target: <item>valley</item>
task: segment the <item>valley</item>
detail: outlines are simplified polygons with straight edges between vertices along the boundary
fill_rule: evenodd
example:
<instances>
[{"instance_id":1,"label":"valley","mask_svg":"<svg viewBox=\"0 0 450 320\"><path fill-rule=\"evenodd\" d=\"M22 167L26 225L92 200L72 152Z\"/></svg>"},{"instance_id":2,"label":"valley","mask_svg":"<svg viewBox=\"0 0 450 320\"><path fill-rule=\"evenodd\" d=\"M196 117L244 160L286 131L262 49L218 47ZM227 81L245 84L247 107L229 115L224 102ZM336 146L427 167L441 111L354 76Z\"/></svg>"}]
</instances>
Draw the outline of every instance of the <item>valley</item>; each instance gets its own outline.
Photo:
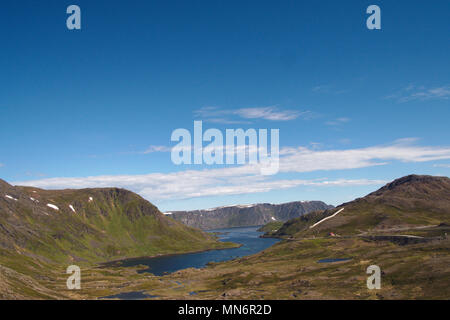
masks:
<instances>
[{"instance_id":1,"label":"valley","mask_svg":"<svg viewBox=\"0 0 450 320\"><path fill-rule=\"evenodd\" d=\"M202 251L206 250L236 247L236 244L217 241L216 237L200 230L188 227L163 215L156 207L136 194L126 190L114 188L67 190L48 190L26 187L14 187L0 180L0 276L3 280L0 285L0 298L41 297L66 297L66 293L51 290L58 283L59 276L66 277L65 270L70 265L78 265L83 269L108 261L137 257ZM66 285L64 280L61 285Z\"/></svg>"},{"instance_id":2,"label":"valley","mask_svg":"<svg viewBox=\"0 0 450 320\"><path fill-rule=\"evenodd\" d=\"M153 272L146 259L136 263L103 264L103 262L128 258L178 252L185 254L181 245L172 244L170 249L140 245L142 251L126 246L129 242L105 240L103 251L109 241L124 252L108 251L110 256L99 250L97 254L83 255L83 250L78 250L76 255L66 248L69 259L56 259L49 255L45 256L39 246L32 246L25 237L39 237L36 227L23 234L8 227L16 232L18 241L12 241L4 231L2 235L9 248L2 243L0 259L0 293L2 298L67 299L131 298L136 299L449 299L450 277L450 220L450 179L445 177L417 176L413 175L398 179L366 196L333 208L311 212L282 223L272 222L260 229L265 237L279 239L272 245L247 255L234 255L212 262L172 269L168 272ZM158 212L157 216L161 221L161 226L173 227L187 236L199 251L206 248L213 249L238 246L229 242L219 242L214 236L182 225ZM82 266L82 289L72 291L65 288L65 263L76 259ZM12 221L14 206L35 190L19 188L4 191L16 200L5 198L8 204L2 212L2 230L5 230L4 223ZM366 268L371 265L378 265L382 271L380 290L369 290L366 286ZM89 217L89 211L71 197L75 211L83 213L83 220L96 231L109 224L92 223ZM51 199L42 192L39 202L46 203L51 200L62 211L73 212L68 203L53 195ZM86 207L90 206L89 195L95 200L103 198L100 191L89 190L81 192L80 199L87 199ZM131 221L139 220L144 208L126 213ZM222 241L235 241L226 238L226 232L217 232ZM44 211L43 204L29 213ZM117 195L107 200L111 206ZM203 239L202 243L196 244L195 239ZM62 233L60 241L69 235ZM52 215L51 208L44 212ZM150 232L164 234L162 230Z\"/></svg>"}]
</instances>

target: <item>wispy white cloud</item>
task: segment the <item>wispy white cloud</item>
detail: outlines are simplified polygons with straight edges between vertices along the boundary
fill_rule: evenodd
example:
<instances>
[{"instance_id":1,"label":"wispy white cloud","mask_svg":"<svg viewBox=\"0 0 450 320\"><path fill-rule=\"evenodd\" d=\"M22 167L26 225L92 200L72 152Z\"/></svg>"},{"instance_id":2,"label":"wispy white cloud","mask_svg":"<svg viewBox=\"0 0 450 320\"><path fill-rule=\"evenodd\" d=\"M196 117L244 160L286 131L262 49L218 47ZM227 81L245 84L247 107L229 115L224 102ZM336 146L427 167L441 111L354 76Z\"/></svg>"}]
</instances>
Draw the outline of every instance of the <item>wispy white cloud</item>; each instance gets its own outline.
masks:
<instances>
[{"instance_id":1,"label":"wispy white cloud","mask_svg":"<svg viewBox=\"0 0 450 320\"><path fill-rule=\"evenodd\" d=\"M393 99L400 103L404 103L418 100L422 101L435 99L446 100L450 98L450 85L442 86L440 87L428 88L421 86L410 85L397 92L386 97L388 99Z\"/></svg>"},{"instance_id":2,"label":"wispy white cloud","mask_svg":"<svg viewBox=\"0 0 450 320\"><path fill-rule=\"evenodd\" d=\"M315 92L328 92L330 90L331 86L332 85L323 84L325 85L318 85L312 88L312 91Z\"/></svg>"},{"instance_id":3,"label":"wispy white cloud","mask_svg":"<svg viewBox=\"0 0 450 320\"><path fill-rule=\"evenodd\" d=\"M47 174L40 172L27 171L26 173L25 171L25 175L31 177L42 178L47 176Z\"/></svg>"},{"instance_id":4,"label":"wispy white cloud","mask_svg":"<svg viewBox=\"0 0 450 320\"><path fill-rule=\"evenodd\" d=\"M217 107L205 107L194 111L194 115L201 120L212 122L229 124L252 123L249 121L259 119L273 121L285 121L294 120L298 118L302 118L306 119L312 117L313 113L309 111L301 111L297 110L281 109L275 106L268 106L266 107L245 108L235 109L224 109Z\"/></svg>"},{"instance_id":5,"label":"wispy white cloud","mask_svg":"<svg viewBox=\"0 0 450 320\"><path fill-rule=\"evenodd\" d=\"M315 93L335 94L341 94L346 93L350 90L339 89L335 88L335 86L328 84L321 84L323 85L318 85L312 88L312 91Z\"/></svg>"},{"instance_id":6,"label":"wispy white cloud","mask_svg":"<svg viewBox=\"0 0 450 320\"><path fill-rule=\"evenodd\" d=\"M235 168L222 169L191 170L166 174L156 173L144 175L101 176L73 178L55 178L13 183L19 185L25 185L51 189L70 188L119 187L126 188L134 191L151 201L183 199L200 197L258 193L303 186L342 186L382 184L386 181L365 179L349 180L341 179L337 180L319 179L310 180L290 179L269 180L262 176L257 175L257 172L241 176Z\"/></svg>"},{"instance_id":7,"label":"wispy white cloud","mask_svg":"<svg viewBox=\"0 0 450 320\"><path fill-rule=\"evenodd\" d=\"M0 167L3 167L5 165L2 163L0 163Z\"/></svg>"},{"instance_id":8,"label":"wispy white cloud","mask_svg":"<svg viewBox=\"0 0 450 320\"><path fill-rule=\"evenodd\" d=\"M302 112L295 110L280 110L275 107L261 107L259 108L244 108L234 111L234 114L246 119L262 119L276 121L286 121L293 120L297 118L306 112Z\"/></svg>"},{"instance_id":9,"label":"wispy white cloud","mask_svg":"<svg viewBox=\"0 0 450 320\"><path fill-rule=\"evenodd\" d=\"M279 150L284 155L280 159L280 172L309 172L323 170L333 170L354 169L375 166L386 165L389 161L412 162L421 162L450 159L450 147L432 147L412 145L413 138L398 140L391 144L383 146L376 146L356 149L316 151L302 147Z\"/></svg>"},{"instance_id":10,"label":"wispy white cloud","mask_svg":"<svg viewBox=\"0 0 450 320\"><path fill-rule=\"evenodd\" d=\"M351 143L351 139L347 138L341 138L343 139L339 139L338 142L341 144L347 145Z\"/></svg>"},{"instance_id":11,"label":"wispy white cloud","mask_svg":"<svg viewBox=\"0 0 450 320\"><path fill-rule=\"evenodd\" d=\"M29 181L15 182L15 184L33 186L52 189L63 188L110 187L122 187L135 191L151 201L156 201L176 199L184 199L217 195L227 195L266 192L271 190L286 189L301 186L340 186L381 184L386 181L365 179L347 180L313 179L309 180L280 178L280 176L261 176L259 165L243 165L238 166L198 170L190 170L168 173L154 173L142 175L99 176L87 177L61 177ZM280 150L280 173L299 173L356 169L360 168L385 165L392 161L409 162L421 162L450 159L450 147L418 146L413 144L414 139L403 139L387 145L341 150L317 150L301 147L285 147Z\"/></svg>"},{"instance_id":12,"label":"wispy white cloud","mask_svg":"<svg viewBox=\"0 0 450 320\"><path fill-rule=\"evenodd\" d=\"M158 145L151 145L145 150L140 153L144 154L148 154L158 152L169 152L171 151L171 147Z\"/></svg>"},{"instance_id":13,"label":"wispy white cloud","mask_svg":"<svg viewBox=\"0 0 450 320\"><path fill-rule=\"evenodd\" d=\"M341 125L350 121L350 119L346 117L341 117L331 121L327 121L325 124L331 126L337 126Z\"/></svg>"},{"instance_id":14,"label":"wispy white cloud","mask_svg":"<svg viewBox=\"0 0 450 320\"><path fill-rule=\"evenodd\" d=\"M435 167L446 168L450 168L450 164L434 164L433 166Z\"/></svg>"}]
</instances>

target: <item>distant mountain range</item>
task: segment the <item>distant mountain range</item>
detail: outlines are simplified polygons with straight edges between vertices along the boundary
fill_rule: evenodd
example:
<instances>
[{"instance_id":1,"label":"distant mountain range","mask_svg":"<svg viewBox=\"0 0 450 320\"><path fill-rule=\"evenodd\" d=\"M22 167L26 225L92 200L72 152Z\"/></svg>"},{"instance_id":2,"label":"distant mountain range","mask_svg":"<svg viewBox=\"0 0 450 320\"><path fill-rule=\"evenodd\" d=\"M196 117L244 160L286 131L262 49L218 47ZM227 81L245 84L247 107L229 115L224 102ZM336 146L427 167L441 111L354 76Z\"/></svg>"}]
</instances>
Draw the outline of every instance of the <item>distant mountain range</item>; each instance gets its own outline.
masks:
<instances>
[{"instance_id":1,"label":"distant mountain range","mask_svg":"<svg viewBox=\"0 0 450 320\"><path fill-rule=\"evenodd\" d=\"M205 230L224 228L248 226L256 226L263 225L272 221L286 221L314 211L330 209L334 207L321 201L297 201L283 204L271 204L267 203L248 205L241 205L227 206L201 210L187 211L177 211L165 213L174 219L183 223L188 226L199 228Z\"/></svg>"}]
</instances>

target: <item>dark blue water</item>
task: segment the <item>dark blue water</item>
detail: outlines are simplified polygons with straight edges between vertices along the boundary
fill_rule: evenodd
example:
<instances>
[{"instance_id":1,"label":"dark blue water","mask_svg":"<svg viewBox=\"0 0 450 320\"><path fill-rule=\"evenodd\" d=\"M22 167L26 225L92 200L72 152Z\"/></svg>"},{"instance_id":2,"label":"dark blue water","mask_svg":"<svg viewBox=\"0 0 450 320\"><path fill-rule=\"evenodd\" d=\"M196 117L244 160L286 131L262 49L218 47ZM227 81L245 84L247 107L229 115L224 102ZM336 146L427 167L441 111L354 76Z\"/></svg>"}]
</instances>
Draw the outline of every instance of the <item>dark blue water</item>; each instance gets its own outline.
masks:
<instances>
[{"instance_id":1,"label":"dark blue water","mask_svg":"<svg viewBox=\"0 0 450 320\"><path fill-rule=\"evenodd\" d=\"M165 256L150 258L142 258L126 260L122 261L121 265L125 267L131 266L144 265L149 267L138 272L149 272L158 276L165 274L192 267L197 268L205 267L208 262L220 262L257 253L269 247L279 241L278 239L268 238L259 238L263 233L257 231L258 227L238 227L240 228L221 229L209 231L212 232L220 232L219 237L220 241L227 241L242 244L239 248L205 251L205 252L182 254Z\"/></svg>"},{"instance_id":2,"label":"dark blue water","mask_svg":"<svg viewBox=\"0 0 450 320\"><path fill-rule=\"evenodd\" d=\"M99 299L111 299L130 300L141 300L149 298L155 298L159 297L157 296L146 294L142 291L134 291L136 292L131 292L121 293L114 295L103 297Z\"/></svg>"}]
</instances>

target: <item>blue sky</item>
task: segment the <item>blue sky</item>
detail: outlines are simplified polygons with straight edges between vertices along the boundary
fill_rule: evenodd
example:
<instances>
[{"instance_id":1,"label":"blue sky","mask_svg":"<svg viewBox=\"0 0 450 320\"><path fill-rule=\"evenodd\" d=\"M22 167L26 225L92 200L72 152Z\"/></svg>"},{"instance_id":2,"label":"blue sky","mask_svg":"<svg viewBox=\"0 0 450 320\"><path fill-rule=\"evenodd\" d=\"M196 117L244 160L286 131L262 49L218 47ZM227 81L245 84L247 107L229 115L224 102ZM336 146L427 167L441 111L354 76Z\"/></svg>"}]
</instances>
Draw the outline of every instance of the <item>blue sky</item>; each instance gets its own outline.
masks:
<instances>
[{"instance_id":1,"label":"blue sky","mask_svg":"<svg viewBox=\"0 0 450 320\"><path fill-rule=\"evenodd\" d=\"M201 208L240 203L271 202L276 203L299 200L321 200L335 205L365 195L391 180L412 173L450 176L449 120L450 116L450 1L443 1L317 1L38 1L6 1L0 4L0 177L10 182L49 188L118 186L136 191L165 211ZM193 129L193 120L202 120L204 128L279 128L282 155L280 174L264 178L237 166L173 165L168 150L176 144L169 140L175 128ZM66 28L66 7L72 4L80 5L82 15L82 30L71 31ZM373 3L381 7L382 30L367 30L365 9Z\"/></svg>"}]
</instances>

